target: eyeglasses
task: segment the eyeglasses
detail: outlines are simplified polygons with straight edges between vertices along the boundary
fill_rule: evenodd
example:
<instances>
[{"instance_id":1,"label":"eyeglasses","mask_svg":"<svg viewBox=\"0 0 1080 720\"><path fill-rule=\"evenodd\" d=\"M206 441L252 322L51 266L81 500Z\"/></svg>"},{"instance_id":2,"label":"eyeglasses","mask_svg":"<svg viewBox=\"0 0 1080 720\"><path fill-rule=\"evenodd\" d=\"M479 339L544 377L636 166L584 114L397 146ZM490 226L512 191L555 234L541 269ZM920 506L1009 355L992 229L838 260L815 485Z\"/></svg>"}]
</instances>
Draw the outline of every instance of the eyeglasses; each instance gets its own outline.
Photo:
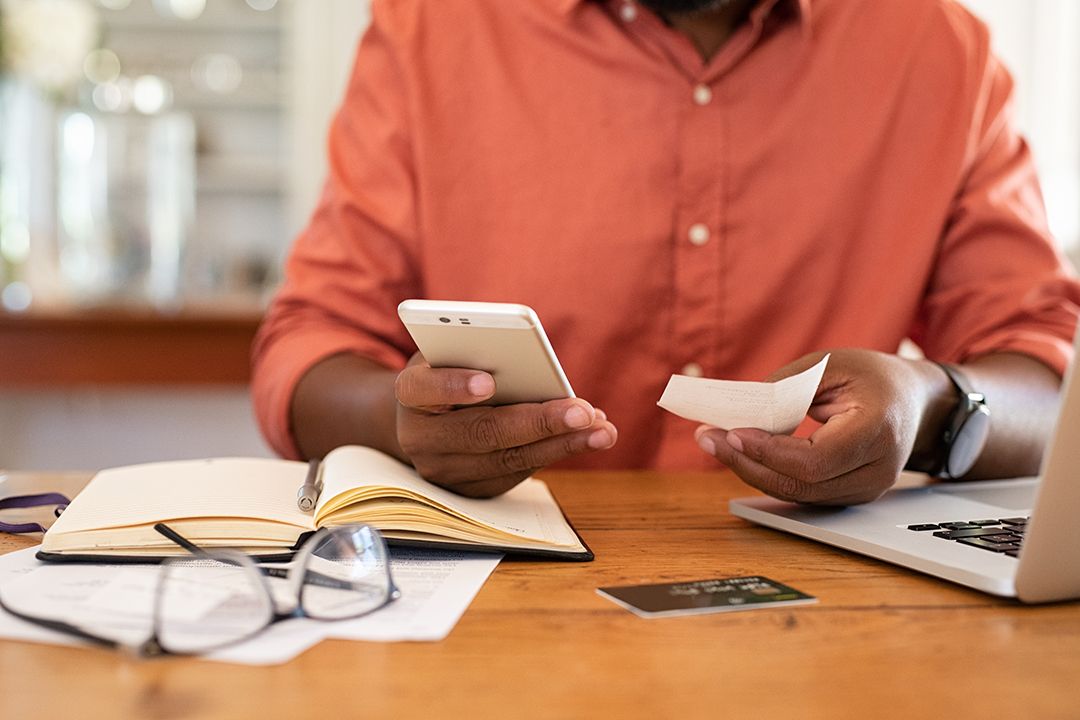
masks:
<instances>
[{"instance_id":1,"label":"eyeglasses","mask_svg":"<svg viewBox=\"0 0 1080 720\"><path fill-rule=\"evenodd\" d=\"M391 577L388 549L378 531L368 525L353 525L317 531L301 548L291 563L282 567L259 566L241 552L210 552L197 547L161 523L154 528L192 553L192 557L165 560L155 578L150 611L149 636L133 642L130 633L106 633L91 614L81 620L44 618L10 605L0 595L0 607L27 621L112 647L126 647L143 656L200 654L217 650L253 637L274 623L297 616L322 621L351 619L370 614L401 596ZM138 608L114 608L115 612L138 613Z\"/></svg>"}]
</instances>

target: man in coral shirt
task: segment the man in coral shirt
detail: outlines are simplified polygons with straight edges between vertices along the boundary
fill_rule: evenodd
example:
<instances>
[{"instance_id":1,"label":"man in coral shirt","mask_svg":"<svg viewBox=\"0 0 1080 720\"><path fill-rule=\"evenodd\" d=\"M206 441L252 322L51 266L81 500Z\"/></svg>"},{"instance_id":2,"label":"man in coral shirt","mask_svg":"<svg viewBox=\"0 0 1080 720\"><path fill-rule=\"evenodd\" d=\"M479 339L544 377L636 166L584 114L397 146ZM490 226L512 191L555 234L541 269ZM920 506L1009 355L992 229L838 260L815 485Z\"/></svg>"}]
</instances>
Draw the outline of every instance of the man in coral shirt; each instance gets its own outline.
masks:
<instances>
[{"instance_id":1,"label":"man in coral shirt","mask_svg":"<svg viewBox=\"0 0 1080 720\"><path fill-rule=\"evenodd\" d=\"M320 206L292 250L283 286L269 311L254 348L254 394L258 417L273 447L286 456L316 457L343 443L369 444L412 464L428 479L468 495L493 496L543 466L697 468L729 466L747 482L779 497L810 502L862 503L881 494L905 465L968 478L1035 473L1053 418L1078 314L1080 288L1049 237L1029 151L1011 123L1011 80L990 51L986 28L950 0L376 0L349 89L329 136L331 171ZM495 387L486 372L427 367L395 315L396 304L408 297L517 302L536 308L580 398L494 408L479 405ZM779 378L808 366L827 348L834 353L809 415L820 425L794 438L739 428L700 428L654 406L672 372L741 379ZM933 360L953 364L960 383L985 396L992 415L984 451L950 467L948 430L960 419L985 415ZM910 360L894 354L904 338L914 339L928 360Z\"/></svg>"}]
</instances>

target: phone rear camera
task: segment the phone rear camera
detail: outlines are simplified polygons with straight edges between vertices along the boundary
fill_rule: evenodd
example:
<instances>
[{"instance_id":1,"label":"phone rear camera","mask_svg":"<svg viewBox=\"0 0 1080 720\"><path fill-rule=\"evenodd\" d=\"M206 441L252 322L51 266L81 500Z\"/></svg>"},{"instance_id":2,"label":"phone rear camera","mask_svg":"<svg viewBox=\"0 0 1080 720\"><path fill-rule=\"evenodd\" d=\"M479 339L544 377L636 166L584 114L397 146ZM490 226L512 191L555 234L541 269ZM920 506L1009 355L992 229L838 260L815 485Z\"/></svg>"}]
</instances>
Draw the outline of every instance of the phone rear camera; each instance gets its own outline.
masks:
<instances>
[{"instance_id":1,"label":"phone rear camera","mask_svg":"<svg viewBox=\"0 0 1080 720\"><path fill-rule=\"evenodd\" d=\"M446 317L440 317L439 320L443 323L449 323L451 322L450 318Z\"/></svg>"}]
</instances>

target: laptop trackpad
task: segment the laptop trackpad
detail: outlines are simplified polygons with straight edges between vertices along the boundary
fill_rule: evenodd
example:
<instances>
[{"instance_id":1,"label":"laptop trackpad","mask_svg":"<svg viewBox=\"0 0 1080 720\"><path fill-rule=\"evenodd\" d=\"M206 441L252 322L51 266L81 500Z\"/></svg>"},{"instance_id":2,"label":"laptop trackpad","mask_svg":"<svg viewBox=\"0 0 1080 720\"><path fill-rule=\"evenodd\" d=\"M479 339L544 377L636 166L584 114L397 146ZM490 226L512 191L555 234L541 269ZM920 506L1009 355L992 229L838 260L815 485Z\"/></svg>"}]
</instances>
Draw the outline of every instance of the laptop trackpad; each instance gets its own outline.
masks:
<instances>
[{"instance_id":1,"label":"laptop trackpad","mask_svg":"<svg viewBox=\"0 0 1080 720\"><path fill-rule=\"evenodd\" d=\"M995 481L984 483L940 485L931 488L931 493L948 495L994 506L1006 510L1030 510L1034 504L1035 495L1038 484L1035 478L1010 481Z\"/></svg>"}]
</instances>

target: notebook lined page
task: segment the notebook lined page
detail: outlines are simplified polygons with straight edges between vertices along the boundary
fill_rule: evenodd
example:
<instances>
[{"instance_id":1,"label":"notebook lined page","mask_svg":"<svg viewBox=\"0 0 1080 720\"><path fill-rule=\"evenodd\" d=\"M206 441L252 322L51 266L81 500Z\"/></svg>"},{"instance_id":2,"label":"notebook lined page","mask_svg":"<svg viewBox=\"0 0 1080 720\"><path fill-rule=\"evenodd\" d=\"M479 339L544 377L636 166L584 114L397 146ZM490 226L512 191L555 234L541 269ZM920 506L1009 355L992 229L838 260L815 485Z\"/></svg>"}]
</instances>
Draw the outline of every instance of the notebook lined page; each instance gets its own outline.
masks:
<instances>
[{"instance_id":1,"label":"notebook lined page","mask_svg":"<svg viewBox=\"0 0 1080 720\"><path fill-rule=\"evenodd\" d=\"M305 463L259 458L218 458L143 464L105 470L98 473L54 524L50 532L59 534L92 529L161 522L179 518L216 517L256 518L281 522L312 530L313 515L299 511L296 500L297 492L306 477L307 467Z\"/></svg>"},{"instance_id":2,"label":"notebook lined page","mask_svg":"<svg viewBox=\"0 0 1080 720\"><path fill-rule=\"evenodd\" d=\"M545 483L536 479L528 479L504 494L492 499L479 499L463 497L427 482L418 476L414 470L379 452L359 446L347 446L336 449L327 455L323 465L324 488L315 512L319 518L323 507L337 496L359 486L376 485L405 489L492 527L520 537L546 540L562 545L579 546L578 538L569 527Z\"/></svg>"}]
</instances>

